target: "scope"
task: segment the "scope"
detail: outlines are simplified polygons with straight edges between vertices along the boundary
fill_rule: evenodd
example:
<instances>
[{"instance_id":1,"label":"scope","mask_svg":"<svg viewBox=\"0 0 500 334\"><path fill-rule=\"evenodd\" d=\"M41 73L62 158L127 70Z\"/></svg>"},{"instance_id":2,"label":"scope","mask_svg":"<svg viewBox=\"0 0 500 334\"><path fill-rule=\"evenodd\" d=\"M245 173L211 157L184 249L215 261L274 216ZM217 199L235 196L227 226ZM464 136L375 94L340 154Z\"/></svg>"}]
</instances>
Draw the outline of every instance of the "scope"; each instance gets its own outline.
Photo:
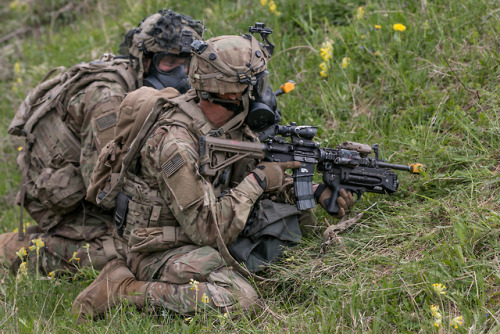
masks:
<instances>
[{"instance_id":1,"label":"scope","mask_svg":"<svg viewBox=\"0 0 500 334\"><path fill-rule=\"evenodd\" d=\"M293 136L306 139L312 139L317 133L317 126L296 126L296 123L293 122L288 125L277 125L275 128L275 133L279 135L286 136Z\"/></svg>"}]
</instances>

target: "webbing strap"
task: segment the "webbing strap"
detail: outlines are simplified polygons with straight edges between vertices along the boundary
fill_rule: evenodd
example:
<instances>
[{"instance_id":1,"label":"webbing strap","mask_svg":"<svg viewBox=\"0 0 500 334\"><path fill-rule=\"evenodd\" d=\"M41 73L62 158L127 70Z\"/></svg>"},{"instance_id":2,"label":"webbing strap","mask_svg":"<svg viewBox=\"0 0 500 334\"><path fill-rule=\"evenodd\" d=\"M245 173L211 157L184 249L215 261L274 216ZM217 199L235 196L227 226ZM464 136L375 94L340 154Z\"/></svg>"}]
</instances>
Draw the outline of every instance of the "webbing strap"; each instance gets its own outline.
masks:
<instances>
[{"instance_id":1,"label":"webbing strap","mask_svg":"<svg viewBox=\"0 0 500 334\"><path fill-rule=\"evenodd\" d=\"M24 239L24 233L23 228L24 230L23 222L24 204L27 185L26 186L27 180L28 172L30 165L30 156L31 150L27 147L27 151L25 156L26 162L25 168L22 172L22 176L20 190L20 215L18 233L18 241L23 241Z\"/></svg>"},{"instance_id":2,"label":"webbing strap","mask_svg":"<svg viewBox=\"0 0 500 334\"><path fill-rule=\"evenodd\" d=\"M112 237L106 237L103 241L103 249L105 256L108 261L113 259L116 258L122 258L117 251L115 245L114 241Z\"/></svg>"}]
</instances>

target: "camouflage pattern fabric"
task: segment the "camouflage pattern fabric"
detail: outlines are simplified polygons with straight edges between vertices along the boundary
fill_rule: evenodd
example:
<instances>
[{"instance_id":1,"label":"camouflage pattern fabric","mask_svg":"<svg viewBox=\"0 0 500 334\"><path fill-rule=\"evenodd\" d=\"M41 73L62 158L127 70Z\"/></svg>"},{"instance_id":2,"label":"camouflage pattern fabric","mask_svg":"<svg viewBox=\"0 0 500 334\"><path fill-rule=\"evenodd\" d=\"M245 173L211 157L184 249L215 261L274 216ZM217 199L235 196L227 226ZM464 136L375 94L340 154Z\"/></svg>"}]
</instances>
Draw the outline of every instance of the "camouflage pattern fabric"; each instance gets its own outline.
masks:
<instances>
[{"instance_id":1,"label":"camouflage pattern fabric","mask_svg":"<svg viewBox=\"0 0 500 334\"><path fill-rule=\"evenodd\" d=\"M113 119L116 121L117 114L121 103L127 93L119 83L105 82L94 82L71 98L68 104L67 110L68 114L66 122L71 129L80 137L81 143L80 167L82 176L86 187L90 184L90 176L97 161L98 156L101 150L112 138L114 131L114 126Z\"/></svg>"},{"instance_id":2,"label":"camouflage pattern fabric","mask_svg":"<svg viewBox=\"0 0 500 334\"><path fill-rule=\"evenodd\" d=\"M93 269L100 270L111 260L118 257L125 258L128 250L126 242L115 235L111 232L109 216L96 207L88 204L80 210L65 216L62 222L48 233L42 233L39 229L32 232L28 230L23 242L17 241L17 233L7 233L0 235L0 258L5 266L16 272L20 263L19 258L15 255L23 246L27 252L29 268L34 271L38 259L38 272L45 274L52 272L60 273L67 272L75 272L78 268L89 267L92 263ZM43 247L30 249L29 247L34 246L36 238L44 242ZM14 237L9 238L10 234Z\"/></svg>"},{"instance_id":3,"label":"camouflage pattern fabric","mask_svg":"<svg viewBox=\"0 0 500 334\"><path fill-rule=\"evenodd\" d=\"M141 173L143 180L153 188L158 187L163 197L167 202L169 210L188 237L194 244L216 247L216 236L212 225L217 223L226 244L232 244L245 225L250 210L263 191L253 177L245 177L235 188L229 188L231 177L231 167L215 176L213 180L206 179L199 174L198 167L198 144L197 137L181 126L172 125L159 128L147 142L141 153L142 168ZM226 134L230 138L243 140L243 131L234 131ZM224 196L218 197L225 191Z\"/></svg>"},{"instance_id":4,"label":"camouflage pattern fabric","mask_svg":"<svg viewBox=\"0 0 500 334\"><path fill-rule=\"evenodd\" d=\"M119 239L106 236L95 238L89 241L72 239L43 233L43 234L29 234L30 245L35 245L34 249L28 250L29 262L29 267L32 272L38 264L38 272L47 275L52 272L55 276L70 272L76 272L78 269L92 266L95 270L100 270L111 260L117 257L125 257L127 244ZM44 242L44 247L40 248L37 255L36 244L32 241L39 239ZM110 253L106 251L105 243L111 242L113 251Z\"/></svg>"},{"instance_id":5,"label":"camouflage pattern fabric","mask_svg":"<svg viewBox=\"0 0 500 334\"><path fill-rule=\"evenodd\" d=\"M246 308L255 303L258 298L258 294L249 282L240 275L226 266L219 253L214 249L208 246L200 247L193 245L188 245L160 253L141 254L131 253L128 261L133 271L143 276L136 276L138 280L153 281L147 288L147 300L150 305L168 309L183 314L193 314L196 310L211 309L217 309L223 312L234 311L242 308Z\"/></svg>"},{"instance_id":6,"label":"camouflage pattern fabric","mask_svg":"<svg viewBox=\"0 0 500 334\"><path fill-rule=\"evenodd\" d=\"M95 269L101 269L110 260L117 257L121 251L125 257L125 251L119 240L113 238L114 229L110 212L103 211L93 204L84 200L70 213L56 213L46 208L35 197L26 204L26 209L39 224L45 233L29 234L25 239L33 240L40 238L45 244L43 248L39 249L39 270L44 273L52 272L58 269L75 271L77 267L90 266L89 254ZM85 186L89 184L91 173L96 162L100 149L110 140L114 130L114 121L120 105L126 93L122 83L105 80L96 80L66 99L67 103L65 123L81 143L80 170ZM12 242L6 238L0 238L1 248L10 249ZM80 261L69 262L75 252ZM15 264L12 258L6 258L7 266ZM30 254L31 259L36 258L36 254ZM89 243L89 249L81 248ZM107 242L106 251L104 245L106 240L112 240ZM113 243L117 248L113 249Z\"/></svg>"},{"instance_id":7,"label":"camouflage pattern fabric","mask_svg":"<svg viewBox=\"0 0 500 334\"><path fill-rule=\"evenodd\" d=\"M220 254L214 249L217 244L213 225L217 223L225 243L232 243L244 227L250 210L263 191L253 177L245 177L241 180L234 180L231 167L210 179L200 176L198 169L198 136L189 127L179 120L186 120L180 115L184 112L178 107L173 107L160 118L160 126L147 141L141 152L141 169L138 176L152 189L157 189L165 204L161 208L160 216L172 218L156 221L156 227L178 225L191 244L175 248L160 250L152 244L149 249L141 248L141 252L130 252L127 257L127 263L138 280L154 282L148 290L148 299L151 305L161 306L182 313L190 313L202 305L201 298L204 292L208 298L210 306L214 308L230 307L238 305L237 300L255 302L257 295L251 284L237 273L227 268ZM134 208L142 208L145 222L140 226L140 210L135 209L127 215L127 229L145 231L153 212L153 206L136 195ZM225 133L226 138L251 140L252 134L245 126ZM195 107L188 112L192 118L208 122L199 108ZM198 281L197 289L192 290L192 280ZM137 249L132 243L130 238L129 247ZM189 99L189 94L185 94L181 99ZM208 124L210 130L214 129L214 125ZM165 234L163 240L170 238ZM179 236L170 236L172 240Z\"/></svg>"},{"instance_id":8,"label":"camouflage pattern fabric","mask_svg":"<svg viewBox=\"0 0 500 334\"><path fill-rule=\"evenodd\" d=\"M94 268L100 270L111 259L116 258L116 254L105 254L103 246L104 240L112 238L113 229L111 213L103 211L93 204L83 200L82 205L72 213L59 218L61 221L47 233L29 235L30 240L40 238L45 242L45 247L40 249L40 253L39 270L45 273L55 271L59 269L73 271L80 267L90 266L89 254ZM101 82L97 81L91 84L71 98L68 104L66 124L81 138L80 170L86 187L89 183L91 174L102 146L106 144L102 142L103 138L102 133L110 128L113 134L114 127L100 128L95 119L117 112L126 92L119 83ZM75 251L80 260L69 262ZM88 250L83 248L87 243L91 246ZM117 249L124 249L120 245Z\"/></svg>"}]
</instances>

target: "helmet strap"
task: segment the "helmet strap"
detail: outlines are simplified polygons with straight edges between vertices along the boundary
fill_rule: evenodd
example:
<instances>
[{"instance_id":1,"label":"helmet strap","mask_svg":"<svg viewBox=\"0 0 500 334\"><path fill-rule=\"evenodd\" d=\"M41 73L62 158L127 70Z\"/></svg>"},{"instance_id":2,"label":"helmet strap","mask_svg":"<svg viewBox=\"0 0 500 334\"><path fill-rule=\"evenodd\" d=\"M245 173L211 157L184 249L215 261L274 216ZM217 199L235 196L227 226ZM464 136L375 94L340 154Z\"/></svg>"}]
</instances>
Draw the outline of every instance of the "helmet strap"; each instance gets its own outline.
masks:
<instances>
[{"instance_id":1,"label":"helmet strap","mask_svg":"<svg viewBox=\"0 0 500 334\"><path fill-rule=\"evenodd\" d=\"M138 87L142 87L143 86L144 68L144 55L141 51L139 62L139 70L137 78L138 83Z\"/></svg>"}]
</instances>

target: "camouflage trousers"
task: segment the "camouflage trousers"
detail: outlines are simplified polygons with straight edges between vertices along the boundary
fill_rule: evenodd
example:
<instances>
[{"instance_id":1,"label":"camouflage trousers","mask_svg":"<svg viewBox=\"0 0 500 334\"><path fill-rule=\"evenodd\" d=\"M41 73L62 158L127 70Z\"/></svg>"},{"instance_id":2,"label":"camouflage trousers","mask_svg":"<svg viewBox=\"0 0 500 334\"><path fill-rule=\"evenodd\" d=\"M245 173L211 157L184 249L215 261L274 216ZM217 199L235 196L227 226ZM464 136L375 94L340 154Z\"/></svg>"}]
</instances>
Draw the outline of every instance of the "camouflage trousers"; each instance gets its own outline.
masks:
<instances>
[{"instance_id":1,"label":"camouflage trousers","mask_svg":"<svg viewBox=\"0 0 500 334\"><path fill-rule=\"evenodd\" d=\"M146 298L149 305L170 310L183 314L193 314L196 310L211 309L218 310L222 312L233 312L239 310L248 310L258 301L258 294L249 282L239 274L226 265L220 254L214 249L207 246L203 247L188 245L161 252L149 253L128 253L128 266L139 281L149 281Z\"/></svg>"},{"instance_id":2,"label":"camouflage trousers","mask_svg":"<svg viewBox=\"0 0 500 334\"><path fill-rule=\"evenodd\" d=\"M102 214L91 214L87 213L74 213L68 216L57 226L44 233L36 226L30 226L27 230L23 241L18 241L16 233L7 233L0 235L0 263L15 273L22 261L17 252L24 247L26 254L23 259L30 270L34 270L38 265L38 271L45 275L52 272L57 275L66 272L75 272L80 268L92 266L95 270L100 270L111 260L118 257L125 258L128 248L125 241L114 236L107 223L109 216Z\"/></svg>"},{"instance_id":3,"label":"camouflage trousers","mask_svg":"<svg viewBox=\"0 0 500 334\"><path fill-rule=\"evenodd\" d=\"M115 238L110 234L106 234L88 241L84 240L76 240L52 235L46 233L42 234L33 234L29 235L29 239L34 248L28 251L30 262L29 268L33 270L38 262L38 271L44 274L52 272L56 274L61 274L67 272L76 272L78 269L92 266L95 270L100 270L111 260L118 257L124 258L126 251L126 244L119 239ZM36 244L32 241L36 239L41 239L44 243L44 247L39 249L38 256L36 253ZM37 255L39 260L36 261Z\"/></svg>"}]
</instances>

